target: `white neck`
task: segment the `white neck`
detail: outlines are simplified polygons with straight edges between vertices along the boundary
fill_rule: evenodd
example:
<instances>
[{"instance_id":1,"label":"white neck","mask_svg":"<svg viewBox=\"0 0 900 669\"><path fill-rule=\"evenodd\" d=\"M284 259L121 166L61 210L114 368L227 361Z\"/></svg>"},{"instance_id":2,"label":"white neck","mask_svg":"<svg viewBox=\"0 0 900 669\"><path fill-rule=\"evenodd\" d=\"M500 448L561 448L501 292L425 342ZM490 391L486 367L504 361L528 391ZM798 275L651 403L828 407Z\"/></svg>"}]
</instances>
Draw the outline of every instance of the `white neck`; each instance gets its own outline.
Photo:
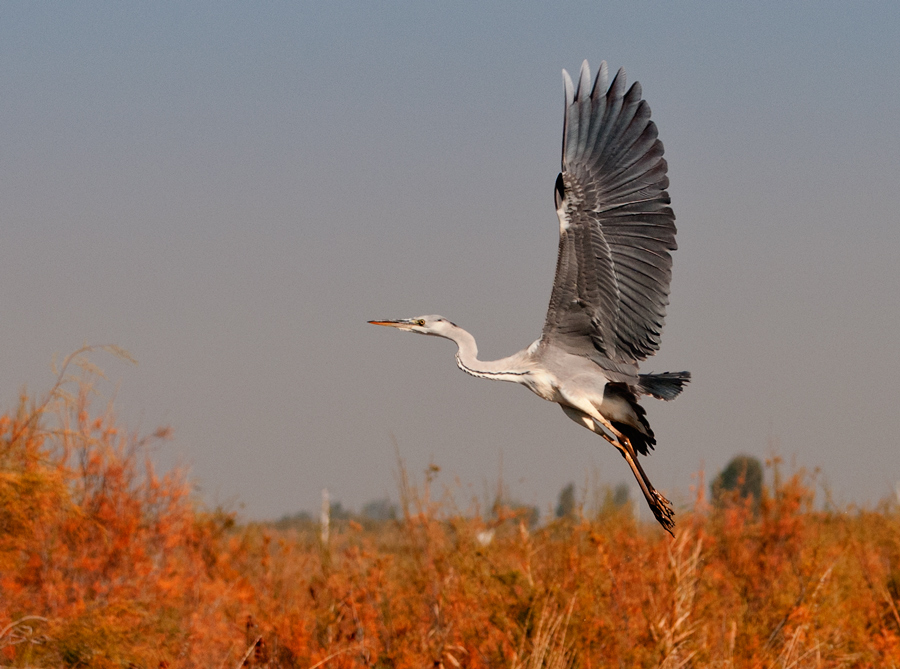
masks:
<instances>
[{"instance_id":1,"label":"white neck","mask_svg":"<svg viewBox=\"0 0 900 669\"><path fill-rule=\"evenodd\" d=\"M464 329L455 326L443 336L457 343L458 351L456 355L457 365L465 372L475 377L484 378L522 383L532 370L528 362L526 351L521 351L510 356L492 361L482 361L477 358L477 347L474 337Z\"/></svg>"}]
</instances>

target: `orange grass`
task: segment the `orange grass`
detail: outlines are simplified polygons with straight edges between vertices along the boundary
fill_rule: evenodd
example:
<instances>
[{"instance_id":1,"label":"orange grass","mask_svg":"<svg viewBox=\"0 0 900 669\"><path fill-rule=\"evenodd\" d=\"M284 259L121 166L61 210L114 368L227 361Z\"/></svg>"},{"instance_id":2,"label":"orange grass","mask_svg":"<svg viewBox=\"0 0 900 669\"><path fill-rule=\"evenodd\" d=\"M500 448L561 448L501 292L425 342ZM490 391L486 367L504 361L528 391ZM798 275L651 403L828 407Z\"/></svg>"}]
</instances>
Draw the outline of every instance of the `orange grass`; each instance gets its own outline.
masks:
<instances>
[{"instance_id":1,"label":"orange grass","mask_svg":"<svg viewBox=\"0 0 900 669\"><path fill-rule=\"evenodd\" d=\"M892 667L900 657L900 510L888 501L876 511L816 511L811 480L801 470L788 478L777 475L756 509L737 500L713 511L699 497L693 510L680 509L674 540L654 525L636 523L630 510L606 507L594 516L560 520L532 531L513 510L490 519L460 514L448 500L432 498L432 472L416 487L401 473L402 518L368 527L352 522L333 525L328 545L322 543L315 527L276 531L271 525L236 525L233 514L206 510L192 497L183 471L156 474L146 454L147 440L118 428L111 411L92 412L90 383L82 380L68 396L58 386L39 407L23 397L17 410L0 418L0 666L97 667L548 667ZM485 529L494 529L493 540L483 546Z\"/></svg>"}]
</instances>

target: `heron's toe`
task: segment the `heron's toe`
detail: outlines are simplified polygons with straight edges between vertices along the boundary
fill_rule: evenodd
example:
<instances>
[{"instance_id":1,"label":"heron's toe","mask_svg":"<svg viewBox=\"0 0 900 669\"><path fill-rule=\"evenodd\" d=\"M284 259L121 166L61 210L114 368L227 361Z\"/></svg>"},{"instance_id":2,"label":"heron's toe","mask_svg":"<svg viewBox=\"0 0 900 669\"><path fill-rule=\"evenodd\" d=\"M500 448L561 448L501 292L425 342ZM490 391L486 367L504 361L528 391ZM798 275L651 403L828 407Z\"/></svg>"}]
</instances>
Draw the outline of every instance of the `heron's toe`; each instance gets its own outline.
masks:
<instances>
[{"instance_id":1,"label":"heron's toe","mask_svg":"<svg viewBox=\"0 0 900 669\"><path fill-rule=\"evenodd\" d=\"M674 536L673 530L675 526L674 517L674 511L669 500L664 497L664 496L654 489L650 492L656 502L651 506L656 519L665 530Z\"/></svg>"}]
</instances>

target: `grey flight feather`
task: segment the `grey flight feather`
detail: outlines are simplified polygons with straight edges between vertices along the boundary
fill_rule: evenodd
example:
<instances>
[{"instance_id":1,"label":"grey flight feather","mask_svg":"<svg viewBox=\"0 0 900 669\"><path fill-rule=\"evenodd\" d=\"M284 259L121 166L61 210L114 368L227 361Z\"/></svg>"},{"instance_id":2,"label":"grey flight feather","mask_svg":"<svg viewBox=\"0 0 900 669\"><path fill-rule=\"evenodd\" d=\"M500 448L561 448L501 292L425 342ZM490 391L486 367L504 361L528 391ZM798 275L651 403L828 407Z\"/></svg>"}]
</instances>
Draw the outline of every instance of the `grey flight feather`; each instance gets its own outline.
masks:
<instances>
[{"instance_id":1,"label":"grey flight feather","mask_svg":"<svg viewBox=\"0 0 900 669\"><path fill-rule=\"evenodd\" d=\"M612 372L631 372L638 362L658 351L667 305L672 263L670 252L676 249L674 215L670 205L663 147L638 83L626 89L624 69L620 69L607 89L607 67L604 61L592 86L587 61L583 62L577 88L564 70L565 110L561 172L555 188L561 235L555 280L543 333L544 344L552 342L570 351L587 355Z\"/></svg>"}]
</instances>

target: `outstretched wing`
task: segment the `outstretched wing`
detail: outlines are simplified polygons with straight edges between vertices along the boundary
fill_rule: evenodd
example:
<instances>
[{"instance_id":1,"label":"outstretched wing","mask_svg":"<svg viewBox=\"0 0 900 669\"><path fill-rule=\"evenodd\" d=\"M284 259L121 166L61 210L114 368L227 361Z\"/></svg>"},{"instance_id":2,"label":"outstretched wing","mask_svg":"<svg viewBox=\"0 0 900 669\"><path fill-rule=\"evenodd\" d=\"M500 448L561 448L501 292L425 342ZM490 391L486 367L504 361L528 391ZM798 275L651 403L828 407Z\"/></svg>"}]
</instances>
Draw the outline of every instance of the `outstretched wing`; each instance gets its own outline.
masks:
<instances>
[{"instance_id":1,"label":"outstretched wing","mask_svg":"<svg viewBox=\"0 0 900 669\"><path fill-rule=\"evenodd\" d=\"M604 61L592 87L587 61L583 63L577 88L563 70L566 92L565 117L561 172L556 183L556 203L560 226L560 245L554 285L543 336L571 350L583 352L591 346L612 362L631 363L642 360L658 350L668 297L671 274L671 251L676 249L674 215L669 205L667 167L662 146L638 82L626 90L624 70L620 69L607 90L607 69Z\"/></svg>"}]
</instances>

